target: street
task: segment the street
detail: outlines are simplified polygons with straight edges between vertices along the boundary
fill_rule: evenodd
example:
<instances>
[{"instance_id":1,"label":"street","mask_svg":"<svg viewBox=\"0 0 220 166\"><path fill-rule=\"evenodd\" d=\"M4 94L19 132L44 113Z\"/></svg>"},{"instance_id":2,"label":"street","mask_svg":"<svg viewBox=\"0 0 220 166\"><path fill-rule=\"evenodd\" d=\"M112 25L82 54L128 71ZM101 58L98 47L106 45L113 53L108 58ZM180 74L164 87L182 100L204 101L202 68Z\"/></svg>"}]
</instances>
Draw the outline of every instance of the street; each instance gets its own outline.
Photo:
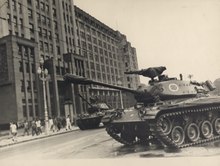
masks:
<instances>
[{"instance_id":1,"label":"street","mask_svg":"<svg viewBox=\"0 0 220 166\"><path fill-rule=\"evenodd\" d=\"M135 145L137 146L127 147L122 145L114 140L106 133L104 127L99 129L91 130L87 130L83 131L79 130L55 136L32 141L1 148L0 149L0 159L11 159L15 160L26 159L30 160L53 159L96 159L127 158L125 159L134 158L153 158L188 157L220 157L220 143L216 142L202 147L194 147L182 149L181 152L175 153L169 153L164 151L164 149L153 147L146 147Z\"/></svg>"}]
</instances>

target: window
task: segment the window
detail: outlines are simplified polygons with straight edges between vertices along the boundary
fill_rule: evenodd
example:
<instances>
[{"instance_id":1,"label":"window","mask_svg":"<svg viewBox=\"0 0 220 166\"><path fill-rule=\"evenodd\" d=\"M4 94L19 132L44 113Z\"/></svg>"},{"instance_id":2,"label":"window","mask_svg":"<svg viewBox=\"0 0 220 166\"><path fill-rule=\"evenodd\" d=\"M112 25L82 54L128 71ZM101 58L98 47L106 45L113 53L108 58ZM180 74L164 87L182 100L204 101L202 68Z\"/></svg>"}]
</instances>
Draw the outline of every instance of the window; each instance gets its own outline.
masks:
<instances>
[{"instance_id":1,"label":"window","mask_svg":"<svg viewBox=\"0 0 220 166\"><path fill-rule=\"evenodd\" d=\"M23 26L23 19L21 18L19 19L19 23L22 29Z\"/></svg>"},{"instance_id":2,"label":"window","mask_svg":"<svg viewBox=\"0 0 220 166\"><path fill-rule=\"evenodd\" d=\"M22 13L22 6L19 2L18 4L19 12Z\"/></svg>"},{"instance_id":3,"label":"window","mask_svg":"<svg viewBox=\"0 0 220 166\"><path fill-rule=\"evenodd\" d=\"M92 46L93 45L89 44L88 45L89 50L92 50Z\"/></svg>"},{"instance_id":4,"label":"window","mask_svg":"<svg viewBox=\"0 0 220 166\"><path fill-rule=\"evenodd\" d=\"M53 46L54 45L50 44L49 50L52 54L53 52Z\"/></svg>"},{"instance_id":5,"label":"window","mask_svg":"<svg viewBox=\"0 0 220 166\"><path fill-rule=\"evenodd\" d=\"M39 8L40 5L39 0L35 0L36 8Z\"/></svg>"},{"instance_id":6,"label":"window","mask_svg":"<svg viewBox=\"0 0 220 166\"><path fill-rule=\"evenodd\" d=\"M45 25L46 23L46 17L44 16L42 16L42 21Z\"/></svg>"},{"instance_id":7,"label":"window","mask_svg":"<svg viewBox=\"0 0 220 166\"><path fill-rule=\"evenodd\" d=\"M16 27L18 23L17 21L17 17L15 16L14 15L13 20L14 26Z\"/></svg>"},{"instance_id":8,"label":"window","mask_svg":"<svg viewBox=\"0 0 220 166\"><path fill-rule=\"evenodd\" d=\"M26 72L29 73L30 71L29 63L26 63Z\"/></svg>"},{"instance_id":9,"label":"window","mask_svg":"<svg viewBox=\"0 0 220 166\"><path fill-rule=\"evenodd\" d=\"M22 52L22 46L18 44L18 54L20 54L21 56Z\"/></svg>"},{"instance_id":10,"label":"window","mask_svg":"<svg viewBox=\"0 0 220 166\"><path fill-rule=\"evenodd\" d=\"M40 4L40 9L44 11L45 9L45 5L42 1Z\"/></svg>"},{"instance_id":11,"label":"window","mask_svg":"<svg viewBox=\"0 0 220 166\"><path fill-rule=\"evenodd\" d=\"M45 11L48 12L49 12L49 6L47 5L45 5Z\"/></svg>"},{"instance_id":12,"label":"window","mask_svg":"<svg viewBox=\"0 0 220 166\"><path fill-rule=\"evenodd\" d=\"M51 24L51 22L49 18L47 18L47 23L49 27Z\"/></svg>"},{"instance_id":13,"label":"window","mask_svg":"<svg viewBox=\"0 0 220 166\"><path fill-rule=\"evenodd\" d=\"M54 28L57 29L58 29L57 23L58 22L54 21Z\"/></svg>"},{"instance_id":14,"label":"window","mask_svg":"<svg viewBox=\"0 0 220 166\"><path fill-rule=\"evenodd\" d=\"M20 66L19 67L19 71L22 72L23 72L23 65L22 61L19 61Z\"/></svg>"},{"instance_id":15,"label":"window","mask_svg":"<svg viewBox=\"0 0 220 166\"><path fill-rule=\"evenodd\" d=\"M43 29L43 34L46 39L47 37L47 29Z\"/></svg>"},{"instance_id":16,"label":"window","mask_svg":"<svg viewBox=\"0 0 220 166\"><path fill-rule=\"evenodd\" d=\"M53 8L52 10L53 12L53 16L56 17L56 9Z\"/></svg>"},{"instance_id":17,"label":"window","mask_svg":"<svg viewBox=\"0 0 220 166\"><path fill-rule=\"evenodd\" d=\"M11 16L12 15L8 14L7 15L8 24L11 24Z\"/></svg>"},{"instance_id":18,"label":"window","mask_svg":"<svg viewBox=\"0 0 220 166\"><path fill-rule=\"evenodd\" d=\"M55 34L56 39L57 43L59 40L59 36L56 32Z\"/></svg>"},{"instance_id":19,"label":"window","mask_svg":"<svg viewBox=\"0 0 220 166\"><path fill-rule=\"evenodd\" d=\"M37 20L40 21L41 20L41 16L38 12L37 14Z\"/></svg>"},{"instance_id":20,"label":"window","mask_svg":"<svg viewBox=\"0 0 220 166\"><path fill-rule=\"evenodd\" d=\"M30 32L34 33L34 26L31 22L30 24L29 22Z\"/></svg>"},{"instance_id":21,"label":"window","mask_svg":"<svg viewBox=\"0 0 220 166\"><path fill-rule=\"evenodd\" d=\"M95 38L93 38L93 43L96 44L97 44L97 39Z\"/></svg>"},{"instance_id":22,"label":"window","mask_svg":"<svg viewBox=\"0 0 220 166\"><path fill-rule=\"evenodd\" d=\"M28 8L28 16L29 18L33 18L33 14L31 9Z\"/></svg>"},{"instance_id":23,"label":"window","mask_svg":"<svg viewBox=\"0 0 220 166\"><path fill-rule=\"evenodd\" d=\"M38 30L39 36L42 36L42 28L40 27L38 27Z\"/></svg>"},{"instance_id":24,"label":"window","mask_svg":"<svg viewBox=\"0 0 220 166\"><path fill-rule=\"evenodd\" d=\"M29 116L33 117L33 112L32 105L29 105Z\"/></svg>"},{"instance_id":25,"label":"window","mask_svg":"<svg viewBox=\"0 0 220 166\"><path fill-rule=\"evenodd\" d=\"M48 53L49 49L48 43L45 42L44 45L46 53L47 51Z\"/></svg>"},{"instance_id":26,"label":"window","mask_svg":"<svg viewBox=\"0 0 220 166\"><path fill-rule=\"evenodd\" d=\"M57 46L57 54L60 54L60 48L61 47Z\"/></svg>"},{"instance_id":27,"label":"window","mask_svg":"<svg viewBox=\"0 0 220 166\"><path fill-rule=\"evenodd\" d=\"M91 42L91 37L88 33L87 36L87 40Z\"/></svg>"},{"instance_id":28,"label":"window","mask_svg":"<svg viewBox=\"0 0 220 166\"><path fill-rule=\"evenodd\" d=\"M52 39L52 35L51 31L48 31L48 35L49 39Z\"/></svg>"},{"instance_id":29,"label":"window","mask_svg":"<svg viewBox=\"0 0 220 166\"><path fill-rule=\"evenodd\" d=\"M12 0L13 11L14 9L16 12L16 4L15 0Z\"/></svg>"},{"instance_id":30,"label":"window","mask_svg":"<svg viewBox=\"0 0 220 166\"><path fill-rule=\"evenodd\" d=\"M84 38L85 38L85 33L81 31L80 30L81 37Z\"/></svg>"},{"instance_id":31,"label":"window","mask_svg":"<svg viewBox=\"0 0 220 166\"><path fill-rule=\"evenodd\" d=\"M22 109L23 107L23 117L27 117L26 106L27 105L23 105Z\"/></svg>"},{"instance_id":32,"label":"window","mask_svg":"<svg viewBox=\"0 0 220 166\"><path fill-rule=\"evenodd\" d=\"M43 51L43 42L41 40L39 44L40 44L40 50Z\"/></svg>"},{"instance_id":33,"label":"window","mask_svg":"<svg viewBox=\"0 0 220 166\"><path fill-rule=\"evenodd\" d=\"M94 47L94 50L97 54L98 50L98 49L95 45Z\"/></svg>"},{"instance_id":34,"label":"window","mask_svg":"<svg viewBox=\"0 0 220 166\"><path fill-rule=\"evenodd\" d=\"M28 4L31 5L32 4L32 0L27 0Z\"/></svg>"}]
</instances>

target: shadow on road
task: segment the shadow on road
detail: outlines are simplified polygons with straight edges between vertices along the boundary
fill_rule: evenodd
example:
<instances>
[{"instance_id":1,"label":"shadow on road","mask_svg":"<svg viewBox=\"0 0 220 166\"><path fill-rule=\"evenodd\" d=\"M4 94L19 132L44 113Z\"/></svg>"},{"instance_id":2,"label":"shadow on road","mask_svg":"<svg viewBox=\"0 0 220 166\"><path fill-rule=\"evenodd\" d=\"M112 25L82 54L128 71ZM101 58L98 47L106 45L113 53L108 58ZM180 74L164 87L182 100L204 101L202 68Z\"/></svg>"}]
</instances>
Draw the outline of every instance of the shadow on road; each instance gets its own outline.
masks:
<instances>
[{"instance_id":1,"label":"shadow on road","mask_svg":"<svg viewBox=\"0 0 220 166\"><path fill-rule=\"evenodd\" d=\"M125 156L123 155L138 153L142 152L146 152L154 150L163 150L163 147L154 145L153 146L141 145L136 145L128 146L124 145L122 146L121 146L117 148L116 148L114 152L116 153L118 157L121 156ZM156 155L152 153L152 155L148 154L146 154L150 156L147 157L162 157L164 156L154 156ZM144 156L146 157L148 156Z\"/></svg>"}]
</instances>

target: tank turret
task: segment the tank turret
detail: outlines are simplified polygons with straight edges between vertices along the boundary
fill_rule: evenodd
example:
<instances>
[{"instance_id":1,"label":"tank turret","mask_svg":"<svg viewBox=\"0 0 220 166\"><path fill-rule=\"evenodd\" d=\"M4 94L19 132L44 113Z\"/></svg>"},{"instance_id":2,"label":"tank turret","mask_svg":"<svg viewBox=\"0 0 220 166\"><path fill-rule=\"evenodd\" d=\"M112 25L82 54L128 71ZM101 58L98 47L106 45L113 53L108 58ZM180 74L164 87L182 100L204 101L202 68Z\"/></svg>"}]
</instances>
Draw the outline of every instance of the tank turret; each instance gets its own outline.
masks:
<instances>
[{"instance_id":1,"label":"tank turret","mask_svg":"<svg viewBox=\"0 0 220 166\"><path fill-rule=\"evenodd\" d=\"M215 88L211 81L207 81L200 83L196 81L189 81L183 80L182 74L180 74L180 79L173 77L169 77L162 72L166 70L166 67L160 66L162 67L155 67L134 71L125 72L125 74L136 74L151 78L147 86L141 86L136 90L131 89L124 87L112 85L92 80L79 76L68 74L64 75L64 80L70 83L88 85L93 84L116 89L133 93L137 102L135 106L130 108L124 109L123 113L118 114L118 116L110 121L106 126L106 130L109 135L117 141L123 144L128 145L141 144L149 147L152 144L160 144L166 148L177 149L193 146L215 141L220 139L220 96L211 95L209 92L214 90Z\"/></svg>"},{"instance_id":2,"label":"tank turret","mask_svg":"<svg viewBox=\"0 0 220 166\"><path fill-rule=\"evenodd\" d=\"M164 71L166 70L166 67L162 66L158 67L152 67L145 69L134 71L128 71L123 73L128 74L135 74L142 75L142 76L151 78L152 81L154 81L154 78L161 75L163 72Z\"/></svg>"},{"instance_id":3,"label":"tank turret","mask_svg":"<svg viewBox=\"0 0 220 166\"><path fill-rule=\"evenodd\" d=\"M210 81L206 81L205 83L197 84L194 83L189 81L178 80L177 78L173 77L171 78L165 75L162 75L163 71L167 68L162 66L160 67L152 67L150 68L137 71L133 71L125 72L125 74L136 74L151 78L150 83L149 81L149 86L145 86L141 85L137 90L130 89L125 87L108 84L97 81L91 80L84 77L79 76L71 74L66 74L64 77L65 81L67 81L76 84L81 84L86 85L93 84L120 90L129 92L134 94L134 96L138 103L142 103L145 105L156 102L157 101L162 101L174 99L190 97L194 97L201 93L206 94L208 91L213 90L210 85ZM157 79L154 77L158 77Z\"/></svg>"}]
</instances>

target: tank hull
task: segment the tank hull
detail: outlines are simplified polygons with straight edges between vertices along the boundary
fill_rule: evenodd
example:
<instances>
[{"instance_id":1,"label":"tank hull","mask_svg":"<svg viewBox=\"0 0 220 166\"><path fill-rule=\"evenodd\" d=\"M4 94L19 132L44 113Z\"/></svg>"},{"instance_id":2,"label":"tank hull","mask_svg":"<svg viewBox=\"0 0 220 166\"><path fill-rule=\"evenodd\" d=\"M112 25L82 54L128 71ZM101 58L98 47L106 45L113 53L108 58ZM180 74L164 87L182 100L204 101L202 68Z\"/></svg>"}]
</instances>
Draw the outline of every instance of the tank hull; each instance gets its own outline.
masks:
<instances>
[{"instance_id":1,"label":"tank hull","mask_svg":"<svg viewBox=\"0 0 220 166\"><path fill-rule=\"evenodd\" d=\"M165 147L170 148L178 149L198 145L215 141L220 139L220 97L216 96L217 97L209 97L193 98L176 102L172 101L172 104L165 103L162 105L152 107L147 109L144 107L140 109L126 112L122 115L121 119L115 120L110 123L106 126L106 130L109 135L116 140L121 143L127 145L140 144L145 144L147 145L155 142Z\"/></svg>"},{"instance_id":2,"label":"tank hull","mask_svg":"<svg viewBox=\"0 0 220 166\"><path fill-rule=\"evenodd\" d=\"M101 120L103 116L94 116L92 117L78 118L76 121L77 126L82 130L91 129L99 128L99 126L101 122Z\"/></svg>"}]
</instances>

